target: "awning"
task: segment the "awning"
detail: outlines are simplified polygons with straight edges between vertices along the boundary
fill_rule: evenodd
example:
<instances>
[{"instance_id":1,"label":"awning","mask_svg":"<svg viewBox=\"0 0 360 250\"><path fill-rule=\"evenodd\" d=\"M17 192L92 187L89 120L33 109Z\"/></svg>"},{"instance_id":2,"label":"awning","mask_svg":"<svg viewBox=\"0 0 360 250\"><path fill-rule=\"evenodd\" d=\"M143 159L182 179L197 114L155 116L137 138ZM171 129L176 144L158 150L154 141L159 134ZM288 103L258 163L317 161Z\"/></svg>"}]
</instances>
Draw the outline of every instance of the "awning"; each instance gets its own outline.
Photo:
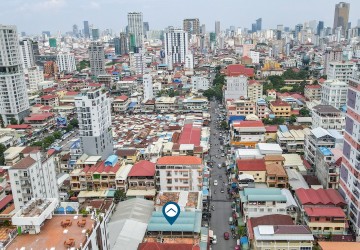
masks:
<instances>
[{"instance_id":1,"label":"awning","mask_svg":"<svg viewBox=\"0 0 360 250\"><path fill-rule=\"evenodd\" d=\"M13 197L12 195L8 195L4 197L0 202L0 210L2 210L6 205L12 201L13 201Z\"/></svg>"}]
</instances>

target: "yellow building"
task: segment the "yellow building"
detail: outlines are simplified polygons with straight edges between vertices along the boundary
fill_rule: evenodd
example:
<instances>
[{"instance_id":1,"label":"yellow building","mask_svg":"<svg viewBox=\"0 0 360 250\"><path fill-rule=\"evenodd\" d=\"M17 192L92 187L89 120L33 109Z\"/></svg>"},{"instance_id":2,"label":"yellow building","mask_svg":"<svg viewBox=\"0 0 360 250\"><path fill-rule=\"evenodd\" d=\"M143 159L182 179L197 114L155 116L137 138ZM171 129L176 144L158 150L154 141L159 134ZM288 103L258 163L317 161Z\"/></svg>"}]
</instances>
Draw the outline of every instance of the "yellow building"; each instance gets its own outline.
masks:
<instances>
[{"instance_id":1,"label":"yellow building","mask_svg":"<svg viewBox=\"0 0 360 250\"><path fill-rule=\"evenodd\" d=\"M291 116L291 106L286 102L279 100L274 101L270 102L270 109L277 119L278 118L287 118Z\"/></svg>"},{"instance_id":2,"label":"yellow building","mask_svg":"<svg viewBox=\"0 0 360 250\"><path fill-rule=\"evenodd\" d=\"M237 160L237 167L239 174L239 175L244 174L248 174L253 176L254 178L254 182L259 183L265 183L266 181L266 169L265 160L263 159L241 159Z\"/></svg>"}]
</instances>

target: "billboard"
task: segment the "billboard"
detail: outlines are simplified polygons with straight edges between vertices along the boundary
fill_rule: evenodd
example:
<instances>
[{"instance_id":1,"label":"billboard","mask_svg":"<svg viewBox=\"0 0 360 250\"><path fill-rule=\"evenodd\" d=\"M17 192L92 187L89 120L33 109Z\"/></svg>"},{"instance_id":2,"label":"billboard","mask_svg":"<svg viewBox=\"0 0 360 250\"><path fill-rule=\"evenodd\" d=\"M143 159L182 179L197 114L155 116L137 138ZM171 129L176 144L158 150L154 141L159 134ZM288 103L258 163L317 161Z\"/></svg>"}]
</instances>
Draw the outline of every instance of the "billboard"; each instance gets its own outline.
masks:
<instances>
[{"instance_id":1,"label":"billboard","mask_svg":"<svg viewBox=\"0 0 360 250\"><path fill-rule=\"evenodd\" d=\"M163 50L160 51L160 56L161 58L165 58L165 51Z\"/></svg>"},{"instance_id":2,"label":"billboard","mask_svg":"<svg viewBox=\"0 0 360 250\"><path fill-rule=\"evenodd\" d=\"M56 118L56 123L57 127L66 127L67 125L67 119L64 117L59 116L57 117Z\"/></svg>"}]
</instances>

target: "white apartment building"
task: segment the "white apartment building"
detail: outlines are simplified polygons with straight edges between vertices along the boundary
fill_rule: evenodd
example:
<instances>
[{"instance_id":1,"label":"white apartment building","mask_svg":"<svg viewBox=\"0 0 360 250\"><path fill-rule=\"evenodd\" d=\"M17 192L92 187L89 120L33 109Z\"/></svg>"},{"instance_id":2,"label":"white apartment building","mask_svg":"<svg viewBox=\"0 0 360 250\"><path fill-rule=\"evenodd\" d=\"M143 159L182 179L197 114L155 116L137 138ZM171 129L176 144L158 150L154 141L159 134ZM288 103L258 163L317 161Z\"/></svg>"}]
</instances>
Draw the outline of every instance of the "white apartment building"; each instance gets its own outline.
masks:
<instances>
[{"instance_id":1,"label":"white apartment building","mask_svg":"<svg viewBox=\"0 0 360 250\"><path fill-rule=\"evenodd\" d=\"M327 79L330 79L328 75L329 75L329 66L330 62L341 62L343 59L343 53L341 48L333 48L329 47L325 49L324 56L324 61L325 71L324 73L328 76Z\"/></svg>"},{"instance_id":2,"label":"white apartment building","mask_svg":"<svg viewBox=\"0 0 360 250\"><path fill-rule=\"evenodd\" d=\"M263 94L263 85L260 83L254 80L249 80L248 83L247 92L247 96L251 101L255 102L260 99L262 98Z\"/></svg>"},{"instance_id":3,"label":"white apartment building","mask_svg":"<svg viewBox=\"0 0 360 250\"><path fill-rule=\"evenodd\" d=\"M31 199L46 198L59 198L56 175L56 170L54 156L47 156L38 149L31 147L12 147L4 152L6 161L12 161L12 163L9 173L11 187L16 212L27 204Z\"/></svg>"},{"instance_id":4,"label":"white apartment building","mask_svg":"<svg viewBox=\"0 0 360 250\"><path fill-rule=\"evenodd\" d=\"M165 62L170 65L177 63L185 63L186 59L187 58L185 58L188 52L188 33L181 29L175 29L171 27L164 34L164 38L165 58Z\"/></svg>"},{"instance_id":5,"label":"white apartment building","mask_svg":"<svg viewBox=\"0 0 360 250\"><path fill-rule=\"evenodd\" d=\"M247 98L248 80L246 76L242 75L238 76L227 76L226 79L226 87L224 96L225 100L230 99L234 99L236 100L242 98L240 97Z\"/></svg>"},{"instance_id":6,"label":"white apartment building","mask_svg":"<svg viewBox=\"0 0 360 250\"><path fill-rule=\"evenodd\" d=\"M22 59L22 65L24 70L34 66L35 65L35 61L32 44L33 43L31 39L26 38L26 39L21 40L19 44L20 46L20 55Z\"/></svg>"},{"instance_id":7,"label":"white apartment building","mask_svg":"<svg viewBox=\"0 0 360 250\"><path fill-rule=\"evenodd\" d=\"M111 124L111 104L106 92L102 92L102 88L86 88L81 90L81 93L75 97L75 105L77 113L82 148L84 153L90 156L101 156L103 160L105 159L113 153L113 142Z\"/></svg>"},{"instance_id":8,"label":"white apartment building","mask_svg":"<svg viewBox=\"0 0 360 250\"><path fill-rule=\"evenodd\" d=\"M88 49L89 57L90 62L91 74L97 77L99 75L104 75L106 74L105 67L105 56L104 47L102 43L96 42L92 42L89 47Z\"/></svg>"},{"instance_id":9,"label":"white apartment building","mask_svg":"<svg viewBox=\"0 0 360 250\"><path fill-rule=\"evenodd\" d=\"M176 103L177 98L175 97L160 97L156 99L155 104L155 109L161 112L162 113L174 112L178 112L177 107L178 109L177 101Z\"/></svg>"},{"instance_id":10,"label":"white apartment building","mask_svg":"<svg viewBox=\"0 0 360 250\"><path fill-rule=\"evenodd\" d=\"M140 12L131 12L127 14L128 22L128 29L129 33L134 35L135 39L135 46L138 47L142 47L144 35L143 32L144 32L143 23L143 14Z\"/></svg>"},{"instance_id":11,"label":"white apartment building","mask_svg":"<svg viewBox=\"0 0 360 250\"><path fill-rule=\"evenodd\" d=\"M75 57L73 53L58 53L57 56L56 62L58 66L59 72L62 72L71 73L75 71L76 71L76 66Z\"/></svg>"},{"instance_id":12,"label":"white apartment building","mask_svg":"<svg viewBox=\"0 0 360 250\"><path fill-rule=\"evenodd\" d=\"M327 76L327 80L332 80L337 79L344 82L349 83L349 79L352 77L354 68L356 67L355 63L351 62L330 62L329 65Z\"/></svg>"},{"instance_id":13,"label":"white apartment building","mask_svg":"<svg viewBox=\"0 0 360 250\"><path fill-rule=\"evenodd\" d=\"M252 60L252 63L257 64L259 63L260 53L257 51L255 51L251 50L249 56Z\"/></svg>"},{"instance_id":14,"label":"white apartment building","mask_svg":"<svg viewBox=\"0 0 360 250\"><path fill-rule=\"evenodd\" d=\"M15 119L19 122L25 118L29 113L29 104L21 57L19 48L19 44L17 30L15 26L8 26L0 25L0 84L1 88L0 97L0 113L5 126L9 124L11 119Z\"/></svg>"},{"instance_id":15,"label":"white apartment building","mask_svg":"<svg viewBox=\"0 0 360 250\"><path fill-rule=\"evenodd\" d=\"M149 100L154 98L153 89L153 83L152 76L150 74L147 74L143 75L143 85L144 101Z\"/></svg>"},{"instance_id":16,"label":"white apartment building","mask_svg":"<svg viewBox=\"0 0 360 250\"><path fill-rule=\"evenodd\" d=\"M28 68L28 80L29 84L28 88L31 92L35 92L39 90L39 83L43 82L44 80L44 75L42 71L40 70L38 66L33 66L35 67Z\"/></svg>"},{"instance_id":17,"label":"white apartment building","mask_svg":"<svg viewBox=\"0 0 360 250\"><path fill-rule=\"evenodd\" d=\"M184 111L193 112L200 112L208 110L208 102L207 98L195 98L191 97L193 98L185 98L183 101L183 109Z\"/></svg>"},{"instance_id":18,"label":"white apartment building","mask_svg":"<svg viewBox=\"0 0 360 250\"><path fill-rule=\"evenodd\" d=\"M130 65L137 75L138 74L144 74L145 64L145 57L141 49L140 49L139 53L135 53L131 52L129 54L130 61Z\"/></svg>"},{"instance_id":19,"label":"white apartment building","mask_svg":"<svg viewBox=\"0 0 360 250\"><path fill-rule=\"evenodd\" d=\"M346 103L347 96L348 84L343 81L337 80L339 79L335 79L333 80L327 80L321 85L322 87L321 94L321 103L325 105L331 105L339 109L339 108L343 107Z\"/></svg>"},{"instance_id":20,"label":"white apartment building","mask_svg":"<svg viewBox=\"0 0 360 250\"><path fill-rule=\"evenodd\" d=\"M205 91L205 90L209 89L209 79L205 77L201 76L193 76L191 77L192 89L195 90L200 90Z\"/></svg>"},{"instance_id":21,"label":"white apartment building","mask_svg":"<svg viewBox=\"0 0 360 250\"><path fill-rule=\"evenodd\" d=\"M194 67L194 61L193 54L189 54L191 53L187 54L186 53L185 60L185 69L192 70Z\"/></svg>"},{"instance_id":22,"label":"white apartment building","mask_svg":"<svg viewBox=\"0 0 360 250\"><path fill-rule=\"evenodd\" d=\"M341 111L330 105L318 105L313 107L312 112L312 128L322 127L324 129L335 129L341 132L344 130L345 122L345 118L344 114L341 113Z\"/></svg>"},{"instance_id":23,"label":"white apartment building","mask_svg":"<svg viewBox=\"0 0 360 250\"><path fill-rule=\"evenodd\" d=\"M157 189L161 191L202 191L202 174L203 166L202 159L194 156L165 156L158 159L156 165L156 181Z\"/></svg>"}]
</instances>

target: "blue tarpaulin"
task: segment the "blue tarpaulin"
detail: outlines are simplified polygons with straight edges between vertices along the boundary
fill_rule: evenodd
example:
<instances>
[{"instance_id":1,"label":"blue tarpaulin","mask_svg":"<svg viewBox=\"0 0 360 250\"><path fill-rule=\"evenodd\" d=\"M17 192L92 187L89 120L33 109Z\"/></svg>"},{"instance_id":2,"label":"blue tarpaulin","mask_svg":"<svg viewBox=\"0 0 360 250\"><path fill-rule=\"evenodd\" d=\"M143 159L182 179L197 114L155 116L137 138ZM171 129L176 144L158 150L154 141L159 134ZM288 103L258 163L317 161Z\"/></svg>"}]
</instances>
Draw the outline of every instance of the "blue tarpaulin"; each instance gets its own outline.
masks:
<instances>
[{"instance_id":1,"label":"blue tarpaulin","mask_svg":"<svg viewBox=\"0 0 360 250\"><path fill-rule=\"evenodd\" d=\"M246 117L244 116L230 116L229 119L229 124L230 124L234 121L244 121Z\"/></svg>"}]
</instances>

